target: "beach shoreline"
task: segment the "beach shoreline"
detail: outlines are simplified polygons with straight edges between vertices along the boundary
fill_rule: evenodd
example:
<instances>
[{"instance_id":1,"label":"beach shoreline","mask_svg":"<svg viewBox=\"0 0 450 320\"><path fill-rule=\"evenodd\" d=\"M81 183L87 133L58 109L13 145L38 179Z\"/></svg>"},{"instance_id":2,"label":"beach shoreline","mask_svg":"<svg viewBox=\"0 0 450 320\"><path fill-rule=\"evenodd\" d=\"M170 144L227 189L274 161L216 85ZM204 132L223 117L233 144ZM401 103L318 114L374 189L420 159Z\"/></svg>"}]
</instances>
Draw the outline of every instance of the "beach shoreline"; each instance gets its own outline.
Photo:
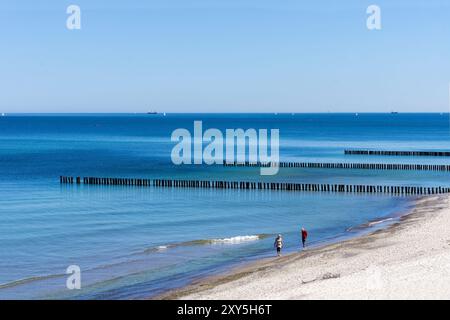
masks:
<instances>
[{"instance_id":1,"label":"beach shoreline","mask_svg":"<svg viewBox=\"0 0 450 320\"><path fill-rule=\"evenodd\" d=\"M450 268L450 231L446 231L446 226L450 227L450 211L449 206L450 196L429 196L418 199L412 209L389 226L366 234L300 252L288 254L280 258L265 258L232 269L225 273L200 279L186 286L157 296L151 299L187 299L191 300L214 299L234 300L253 299L383 299L450 298L450 274L445 270ZM436 281L441 284L438 291L433 290ZM412 290L403 289L407 284Z\"/></svg>"}]
</instances>

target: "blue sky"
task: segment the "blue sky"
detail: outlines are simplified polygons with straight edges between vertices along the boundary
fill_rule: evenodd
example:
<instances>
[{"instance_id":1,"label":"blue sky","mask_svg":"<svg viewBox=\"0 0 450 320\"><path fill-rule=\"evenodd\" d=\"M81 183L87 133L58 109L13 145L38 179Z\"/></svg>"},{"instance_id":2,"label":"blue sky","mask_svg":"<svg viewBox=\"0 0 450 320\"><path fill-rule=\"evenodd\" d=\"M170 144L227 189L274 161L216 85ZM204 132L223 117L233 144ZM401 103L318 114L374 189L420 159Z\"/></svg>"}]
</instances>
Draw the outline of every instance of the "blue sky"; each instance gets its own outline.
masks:
<instances>
[{"instance_id":1,"label":"blue sky","mask_svg":"<svg viewBox=\"0 0 450 320\"><path fill-rule=\"evenodd\" d=\"M80 0L66 1L0 0L0 112L144 112L151 109L163 112L381 112L395 110L402 112L449 112L450 57L450 2L445 0L329 1L269 0L134 0L122 1ZM381 6L382 30L370 32L366 27L366 9L371 3ZM66 7L71 4L80 5L82 12L82 29L71 31L66 28Z\"/></svg>"}]
</instances>

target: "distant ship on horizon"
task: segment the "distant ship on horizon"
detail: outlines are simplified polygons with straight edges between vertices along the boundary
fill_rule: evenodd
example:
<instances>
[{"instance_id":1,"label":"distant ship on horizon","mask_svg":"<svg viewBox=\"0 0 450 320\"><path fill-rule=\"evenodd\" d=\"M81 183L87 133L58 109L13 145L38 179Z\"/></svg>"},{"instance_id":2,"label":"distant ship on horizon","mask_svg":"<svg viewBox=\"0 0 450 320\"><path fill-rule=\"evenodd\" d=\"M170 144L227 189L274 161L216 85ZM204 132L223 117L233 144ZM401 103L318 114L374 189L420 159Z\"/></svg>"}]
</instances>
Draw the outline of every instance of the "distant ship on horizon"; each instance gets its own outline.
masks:
<instances>
[{"instance_id":1,"label":"distant ship on horizon","mask_svg":"<svg viewBox=\"0 0 450 320\"><path fill-rule=\"evenodd\" d=\"M148 111L147 114L152 115L158 114L158 112L154 111Z\"/></svg>"}]
</instances>

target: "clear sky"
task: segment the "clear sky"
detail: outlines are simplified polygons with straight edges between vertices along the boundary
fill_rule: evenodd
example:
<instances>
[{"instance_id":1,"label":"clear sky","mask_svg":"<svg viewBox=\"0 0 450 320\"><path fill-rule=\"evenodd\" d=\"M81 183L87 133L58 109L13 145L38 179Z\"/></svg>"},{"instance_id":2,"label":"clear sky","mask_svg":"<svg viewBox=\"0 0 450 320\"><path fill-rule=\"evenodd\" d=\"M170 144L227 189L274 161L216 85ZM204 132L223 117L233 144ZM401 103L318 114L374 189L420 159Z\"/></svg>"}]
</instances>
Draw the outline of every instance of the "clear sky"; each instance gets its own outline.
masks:
<instances>
[{"instance_id":1,"label":"clear sky","mask_svg":"<svg viewBox=\"0 0 450 320\"><path fill-rule=\"evenodd\" d=\"M446 0L327 0L129 0L125 1L111 0L0 0L0 112L144 112L150 110L165 112L386 112L393 110L419 112L449 112L450 58L450 1ZM381 7L382 30L370 31L366 28L366 9L371 3ZM67 30L66 25L66 9L71 3L81 7L81 30Z\"/></svg>"}]
</instances>

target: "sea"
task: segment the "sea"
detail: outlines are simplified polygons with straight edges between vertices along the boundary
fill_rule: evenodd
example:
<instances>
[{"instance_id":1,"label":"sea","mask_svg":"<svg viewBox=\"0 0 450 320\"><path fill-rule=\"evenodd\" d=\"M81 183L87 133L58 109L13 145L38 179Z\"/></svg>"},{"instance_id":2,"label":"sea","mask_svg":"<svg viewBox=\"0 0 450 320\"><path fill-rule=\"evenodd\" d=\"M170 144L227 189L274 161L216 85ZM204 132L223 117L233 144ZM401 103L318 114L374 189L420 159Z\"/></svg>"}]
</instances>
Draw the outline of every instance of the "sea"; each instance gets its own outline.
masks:
<instances>
[{"instance_id":1,"label":"sea","mask_svg":"<svg viewBox=\"0 0 450 320\"><path fill-rule=\"evenodd\" d=\"M299 231L304 226L309 232L308 247L312 248L363 234L388 225L411 210L418 197L383 194L363 194L256 190L169 188L127 186L60 185L59 176L127 177L132 178L248 181L426 186L450 186L450 172L297 168L281 168L276 176L262 176L258 167L225 167L221 165L174 165L170 155L176 143L171 140L172 131L182 128L193 133L194 121L202 121L204 130L215 127L225 133L227 129L278 129L280 137L280 161L300 162L450 164L450 157L429 157L344 155L344 149L400 150L429 150L450 151L449 114L430 113L392 114L347 113L303 114L284 113L274 114L168 114L6 114L0 117L0 299L142 299L155 297L208 276L219 274L256 260L275 257L273 245L276 234L282 234L285 244L283 254L302 251ZM70 287L72 265L79 268L80 289Z\"/></svg>"}]
</instances>

